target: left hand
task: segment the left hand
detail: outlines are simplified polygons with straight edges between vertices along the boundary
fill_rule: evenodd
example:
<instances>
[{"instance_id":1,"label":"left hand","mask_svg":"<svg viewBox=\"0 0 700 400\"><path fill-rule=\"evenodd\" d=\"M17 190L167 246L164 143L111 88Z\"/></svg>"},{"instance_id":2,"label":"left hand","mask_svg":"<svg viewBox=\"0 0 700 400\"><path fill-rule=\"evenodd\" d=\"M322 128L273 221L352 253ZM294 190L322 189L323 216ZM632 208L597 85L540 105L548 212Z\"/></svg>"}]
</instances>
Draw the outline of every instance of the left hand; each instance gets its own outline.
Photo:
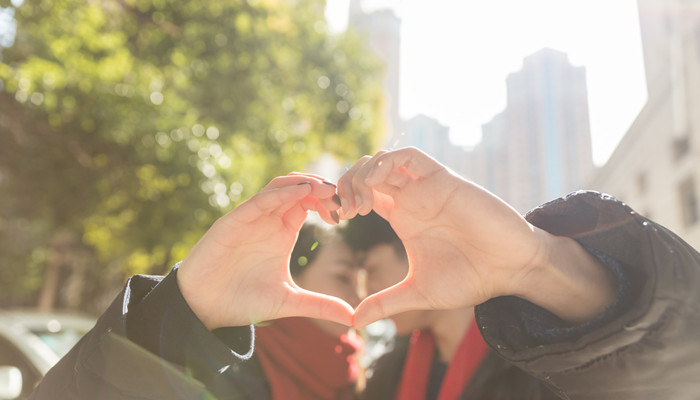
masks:
<instances>
[{"instance_id":1,"label":"left hand","mask_svg":"<svg viewBox=\"0 0 700 400\"><path fill-rule=\"evenodd\" d=\"M335 195L335 186L314 175L302 174L291 174L273 180L257 194L215 222L185 258L177 273L177 281L185 300L201 321L210 329L226 326L237 326L291 316L302 316L328 320L347 325L351 324L353 312L352 306L337 298L305 290L294 284L289 271L290 255L297 238L298 232L307 217L307 210L317 211L322 218L332 224L338 223L336 211L339 207L333 199Z\"/></svg>"}]
</instances>

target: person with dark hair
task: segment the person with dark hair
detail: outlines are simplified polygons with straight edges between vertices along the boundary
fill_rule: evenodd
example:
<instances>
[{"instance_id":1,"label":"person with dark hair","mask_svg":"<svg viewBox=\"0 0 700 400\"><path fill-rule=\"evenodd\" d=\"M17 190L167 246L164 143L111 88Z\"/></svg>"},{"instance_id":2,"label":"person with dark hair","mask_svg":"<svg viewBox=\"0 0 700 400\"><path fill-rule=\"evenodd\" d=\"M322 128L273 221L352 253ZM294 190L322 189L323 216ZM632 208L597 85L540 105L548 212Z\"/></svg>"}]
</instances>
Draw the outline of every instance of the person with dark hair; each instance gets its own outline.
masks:
<instances>
[{"instance_id":1,"label":"person with dark hair","mask_svg":"<svg viewBox=\"0 0 700 400\"><path fill-rule=\"evenodd\" d=\"M409 148L363 157L343 175L336 186L315 175L296 174L275 178L261 191L215 222L178 266L165 277L134 276L88 334L47 374L30 398L41 399L270 399L277 387L301 397L312 396L306 375L264 371L252 350L264 352L265 343L254 344L255 324L292 317L322 319L359 329L376 320L418 311L420 318L406 318L404 331L412 330L410 343L379 360L367 385L366 398L399 399L598 399L696 399L700 390L700 344L697 339L700 328L700 255L670 231L648 220L611 197L593 192L578 192L540 206L523 217L492 193L456 175L420 150ZM330 224L374 211L388 222L401 243L368 247L363 259L373 293L354 309L346 300L301 288L294 279L311 287L308 275L324 254L296 256L296 267L307 268L293 278L290 272L290 256L309 209ZM269 364L279 370L320 355L313 345L283 363L275 358L285 352L273 350ZM375 248L382 248L396 266L379 259L371 266ZM348 354L341 345L334 350L344 357ZM331 397L347 395L332 391L323 391ZM387 271L393 271L390 278L376 278Z\"/></svg>"},{"instance_id":2,"label":"person with dark hair","mask_svg":"<svg viewBox=\"0 0 700 400\"><path fill-rule=\"evenodd\" d=\"M350 248L332 232L307 223L302 229L308 210L316 211L326 223L337 225L339 205L334 185L314 175L291 174L273 180L257 194L215 222L185 258L165 277L137 275L130 278L125 288L101 317L94 328L44 377L30 398L51 400L64 399L98 400L103 399L354 399L358 370L354 356L362 344L347 332L352 320L353 306L357 305L355 260Z\"/></svg>"},{"instance_id":3,"label":"person with dark hair","mask_svg":"<svg viewBox=\"0 0 700 400\"><path fill-rule=\"evenodd\" d=\"M486 354L488 347L482 339L474 321L473 306L441 310L412 310L389 315L399 336L394 342L392 351L378 359L370 371L373 377L367 383L363 399L401 399L414 398L437 399L440 393L449 398L457 398ZM386 220L373 211L365 216L359 215L350 220L344 230L346 239L359 254L366 273L366 289L368 293L376 293L402 281L408 272L409 261L402 242ZM460 362L450 363L453 359Z\"/></svg>"},{"instance_id":4,"label":"person with dark hair","mask_svg":"<svg viewBox=\"0 0 700 400\"><path fill-rule=\"evenodd\" d=\"M291 317L270 321L256 329L256 347L254 357L260 362L271 391L272 400L317 399L350 400L356 398L361 371L356 358L362 347L362 340L344 325L329 321L299 317ZM317 224L307 222L301 229L290 259L290 272L294 282L304 289L340 298L353 307L359 304L357 281L358 268L352 250L333 229L326 229Z\"/></svg>"},{"instance_id":5,"label":"person with dark hair","mask_svg":"<svg viewBox=\"0 0 700 400\"><path fill-rule=\"evenodd\" d=\"M457 175L418 149L408 148L362 157L338 182L342 218L349 219L350 242L363 249L370 295L355 310L354 324L357 329L387 316L396 322L398 332L412 335L380 360L371 368L364 399L675 399L697 399L700 392L700 345L697 339L700 328L700 255L674 234L639 215L615 198L595 192L577 192L543 205L522 217L510 206L481 187ZM397 252L397 237L406 250Z\"/></svg>"}]
</instances>

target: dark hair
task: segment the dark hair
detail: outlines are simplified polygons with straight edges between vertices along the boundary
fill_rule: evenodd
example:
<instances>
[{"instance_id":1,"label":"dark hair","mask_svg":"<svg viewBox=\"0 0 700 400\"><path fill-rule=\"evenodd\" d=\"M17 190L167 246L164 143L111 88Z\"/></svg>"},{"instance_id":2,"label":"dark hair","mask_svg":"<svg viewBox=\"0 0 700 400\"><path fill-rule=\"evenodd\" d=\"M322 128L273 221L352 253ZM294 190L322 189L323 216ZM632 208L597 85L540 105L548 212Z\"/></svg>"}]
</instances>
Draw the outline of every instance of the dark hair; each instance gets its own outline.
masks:
<instances>
[{"instance_id":1,"label":"dark hair","mask_svg":"<svg viewBox=\"0 0 700 400\"><path fill-rule=\"evenodd\" d=\"M347 225L342 229L341 233L346 241L355 250L367 251L378 245L387 244L392 246L400 257L406 257L405 249L402 242L391 226L390 223L373 211L365 216L358 215L348 221Z\"/></svg>"},{"instance_id":2,"label":"dark hair","mask_svg":"<svg viewBox=\"0 0 700 400\"><path fill-rule=\"evenodd\" d=\"M331 231L313 223L306 222L302 227L299 233L298 238L291 255L290 264L290 272L293 277L297 276L303 272L306 266L310 265L320 251L321 247L326 243L334 236Z\"/></svg>"}]
</instances>

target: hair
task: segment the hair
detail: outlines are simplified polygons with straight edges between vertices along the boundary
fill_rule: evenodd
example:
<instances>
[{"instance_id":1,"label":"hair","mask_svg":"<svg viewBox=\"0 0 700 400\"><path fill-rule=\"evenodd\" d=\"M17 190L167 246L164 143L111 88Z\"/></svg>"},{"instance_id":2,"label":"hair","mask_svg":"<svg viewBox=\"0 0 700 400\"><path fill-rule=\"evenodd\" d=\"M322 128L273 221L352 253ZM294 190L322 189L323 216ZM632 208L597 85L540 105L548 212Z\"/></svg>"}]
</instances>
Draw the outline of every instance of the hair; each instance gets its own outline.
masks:
<instances>
[{"instance_id":1,"label":"hair","mask_svg":"<svg viewBox=\"0 0 700 400\"><path fill-rule=\"evenodd\" d=\"M378 245L387 244L392 246L399 257L406 257L406 252L402 242L391 226L390 223L373 211L371 212L365 216L357 215L353 219L349 220L346 226L341 232L345 240L354 250L367 251Z\"/></svg>"},{"instance_id":2,"label":"hair","mask_svg":"<svg viewBox=\"0 0 700 400\"><path fill-rule=\"evenodd\" d=\"M306 222L302 227L299 232L298 238L291 255L290 264L290 272L293 277L298 276L305 271L307 266L311 264L319 253L323 246L333 240L337 235L330 229L326 229L312 222Z\"/></svg>"}]
</instances>

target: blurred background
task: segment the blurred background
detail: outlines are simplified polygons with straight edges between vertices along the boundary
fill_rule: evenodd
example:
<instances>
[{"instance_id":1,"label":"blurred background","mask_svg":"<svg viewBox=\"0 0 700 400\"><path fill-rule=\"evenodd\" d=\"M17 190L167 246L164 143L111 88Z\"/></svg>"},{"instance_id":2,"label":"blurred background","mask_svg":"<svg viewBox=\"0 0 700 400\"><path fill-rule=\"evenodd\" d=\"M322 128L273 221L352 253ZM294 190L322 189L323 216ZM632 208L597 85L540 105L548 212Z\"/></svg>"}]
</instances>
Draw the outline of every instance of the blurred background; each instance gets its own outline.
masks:
<instances>
[{"instance_id":1,"label":"blurred background","mask_svg":"<svg viewBox=\"0 0 700 400\"><path fill-rule=\"evenodd\" d=\"M643 214L672 229L698 248L700 244L697 176L700 172L700 113L692 112L700 103L700 0L495 0L491 2L378 0L0 0L0 308L44 313L46 332L60 332L56 310L73 310L89 316L99 315L133 273L164 274L181 258L216 218L256 192L271 178L294 170L321 173L335 180L355 159L385 147L417 146L462 175L495 192L521 212L576 189L595 189L615 195Z\"/></svg>"}]
</instances>

